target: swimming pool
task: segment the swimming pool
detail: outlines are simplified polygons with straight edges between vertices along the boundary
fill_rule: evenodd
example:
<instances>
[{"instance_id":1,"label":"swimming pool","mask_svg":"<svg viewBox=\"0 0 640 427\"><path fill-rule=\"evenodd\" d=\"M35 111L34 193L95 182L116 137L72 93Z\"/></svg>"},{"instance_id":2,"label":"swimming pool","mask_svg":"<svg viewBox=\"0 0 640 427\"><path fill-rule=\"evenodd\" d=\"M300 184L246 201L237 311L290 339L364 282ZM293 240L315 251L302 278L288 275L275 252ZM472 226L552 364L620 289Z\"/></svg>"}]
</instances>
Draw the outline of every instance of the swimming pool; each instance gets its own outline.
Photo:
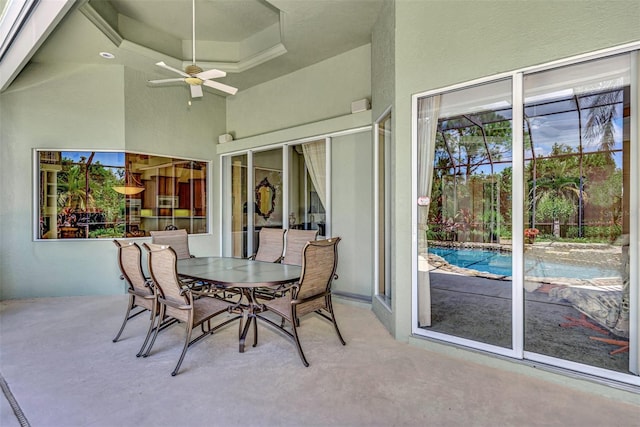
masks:
<instances>
[{"instance_id":1,"label":"swimming pool","mask_svg":"<svg viewBox=\"0 0 640 427\"><path fill-rule=\"evenodd\" d=\"M440 256L450 264L460 267L498 275L511 276L512 272L512 258L511 253L479 249L466 249L435 247L429 247L427 252ZM546 277L561 277L579 279L588 279L606 277L617 277L621 274L616 269L609 269L592 266L576 265L551 262L547 260L525 259L525 276Z\"/></svg>"}]
</instances>

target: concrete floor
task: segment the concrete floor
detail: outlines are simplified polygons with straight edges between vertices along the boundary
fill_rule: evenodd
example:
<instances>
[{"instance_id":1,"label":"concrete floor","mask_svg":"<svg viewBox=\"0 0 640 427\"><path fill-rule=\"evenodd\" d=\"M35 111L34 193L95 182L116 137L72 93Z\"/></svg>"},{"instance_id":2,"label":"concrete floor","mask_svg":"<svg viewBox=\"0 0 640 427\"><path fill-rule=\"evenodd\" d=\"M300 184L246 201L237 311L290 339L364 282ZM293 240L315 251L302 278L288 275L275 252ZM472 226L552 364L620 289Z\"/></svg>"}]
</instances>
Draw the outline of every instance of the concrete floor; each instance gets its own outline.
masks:
<instances>
[{"instance_id":1,"label":"concrete floor","mask_svg":"<svg viewBox=\"0 0 640 427\"><path fill-rule=\"evenodd\" d=\"M304 318L299 334L311 367L304 368L291 341L260 323L258 345L239 355L236 322L190 348L176 378L170 375L180 353L184 330L177 325L160 334L150 358L135 358L146 327L147 318L139 317L129 322L120 342L111 343L124 314L126 296L49 298L0 302L0 372L31 426L228 426L239 425L262 426L589 426L640 426L640 396L579 380L566 381L554 373L554 380L469 360L469 351L461 358L395 341L366 306L336 301L337 318L347 345L341 346L330 324L315 315ZM0 422L3 427L20 426L6 399L2 396ZM533 368L525 367L524 372L534 372Z\"/></svg>"}]
</instances>

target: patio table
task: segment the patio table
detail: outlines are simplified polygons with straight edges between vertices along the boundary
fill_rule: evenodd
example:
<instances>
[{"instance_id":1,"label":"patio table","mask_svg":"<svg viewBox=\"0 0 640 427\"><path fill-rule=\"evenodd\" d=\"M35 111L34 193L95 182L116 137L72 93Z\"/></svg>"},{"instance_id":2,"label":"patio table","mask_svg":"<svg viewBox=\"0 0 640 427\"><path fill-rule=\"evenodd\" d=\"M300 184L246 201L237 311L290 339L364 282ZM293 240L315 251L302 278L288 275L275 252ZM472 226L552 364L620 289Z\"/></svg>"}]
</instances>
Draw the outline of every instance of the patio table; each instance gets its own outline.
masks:
<instances>
[{"instance_id":1,"label":"patio table","mask_svg":"<svg viewBox=\"0 0 640 427\"><path fill-rule=\"evenodd\" d=\"M245 341L250 325L256 321L256 313L262 311L262 305L255 299L255 289L262 287L273 287L297 281L301 274L301 266L255 261L247 259L224 257L197 257L177 260L178 275L198 281L206 282L218 288L237 289L246 300L241 299L236 305L231 307L230 311L242 314L240 327L241 331L239 341L239 351L244 353Z\"/></svg>"}]
</instances>

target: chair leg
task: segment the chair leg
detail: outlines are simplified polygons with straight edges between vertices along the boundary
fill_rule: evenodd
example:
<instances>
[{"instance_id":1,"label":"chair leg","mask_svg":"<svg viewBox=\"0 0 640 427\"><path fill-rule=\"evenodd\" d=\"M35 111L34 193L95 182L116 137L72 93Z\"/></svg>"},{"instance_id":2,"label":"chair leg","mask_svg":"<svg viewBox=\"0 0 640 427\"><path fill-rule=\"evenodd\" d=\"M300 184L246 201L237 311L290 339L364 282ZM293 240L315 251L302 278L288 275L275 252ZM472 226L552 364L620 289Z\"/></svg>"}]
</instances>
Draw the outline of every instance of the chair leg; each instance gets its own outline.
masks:
<instances>
[{"instance_id":1,"label":"chair leg","mask_svg":"<svg viewBox=\"0 0 640 427\"><path fill-rule=\"evenodd\" d=\"M258 338L257 317L254 317L253 321L254 325L254 340L253 347L256 347L257 345Z\"/></svg>"},{"instance_id":2,"label":"chair leg","mask_svg":"<svg viewBox=\"0 0 640 427\"><path fill-rule=\"evenodd\" d=\"M155 306L151 311L151 314L149 327L144 341L139 351L136 355L136 357L140 357L143 353L150 338L152 334L155 324L157 315ZM160 324L158 324L158 329L160 326Z\"/></svg>"},{"instance_id":3,"label":"chair leg","mask_svg":"<svg viewBox=\"0 0 640 427\"><path fill-rule=\"evenodd\" d=\"M158 335L160 328L161 325L164 320L165 308L163 304L160 308L160 310L159 317L157 323L157 327L153 328L155 329L154 334L149 345L147 349L142 356L143 357L148 357Z\"/></svg>"},{"instance_id":4,"label":"chair leg","mask_svg":"<svg viewBox=\"0 0 640 427\"><path fill-rule=\"evenodd\" d=\"M123 322L119 331L115 337L112 341L117 342L123 331L128 320L129 320L131 311L135 306L135 299L134 301L135 296L130 294L129 298L129 302L126 313L125 314Z\"/></svg>"},{"instance_id":5,"label":"chair leg","mask_svg":"<svg viewBox=\"0 0 640 427\"><path fill-rule=\"evenodd\" d=\"M297 324L298 319L295 312L295 308L292 308L292 316L291 320L293 335L296 345L298 353L305 367L310 366L303 352L299 339L297 331Z\"/></svg>"},{"instance_id":6,"label":"chair leg","mask_svg":"<svg viewBox=\"0 0 640 427\"><path fill-rule=\"evenodd\" d=\"M335 316L332 304L331 296L330 295L326 297L326 304L329 312L336 332L339 338L339 339L343 345L347 345L341 334L338 327Z\"/></svg>"},{"instance_id":7,"label":"chair leg","mask_svg":"<svg viewBox=\"0 0 640 427\"><path fill-rule=\"evenodd\" d=\"M186 333L186 337L184 346L181 355L177 364L174 370L171 374L172 376L176 376L181 365L183 361L187 351L190 344L191 337L192 333L192 325L190 321L189 323L185 325L187 330Z\"/></svg>"}]
</instances>

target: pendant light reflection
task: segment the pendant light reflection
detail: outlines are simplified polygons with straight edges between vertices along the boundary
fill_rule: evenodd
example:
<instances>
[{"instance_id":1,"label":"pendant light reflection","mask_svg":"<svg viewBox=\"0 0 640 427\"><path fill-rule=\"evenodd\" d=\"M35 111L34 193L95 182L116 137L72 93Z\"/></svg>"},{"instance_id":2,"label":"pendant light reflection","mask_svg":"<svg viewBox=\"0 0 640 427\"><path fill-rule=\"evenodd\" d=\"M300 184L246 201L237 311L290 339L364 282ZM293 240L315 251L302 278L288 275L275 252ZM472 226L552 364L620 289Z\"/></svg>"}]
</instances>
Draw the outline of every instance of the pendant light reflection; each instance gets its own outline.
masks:
<instances>
[{"instance_id":1,"label":"pendant light reflection","mask_svg":"<svg viewBox=\"0 0 640 427\"><path fill-rule=\"evenodd\" d=\"M133 195L138 194L145 190L145 188L136 178L131 172L131 161L125 170L124 186L116 186L112 187L115 191L121 194L126 195Z\"/></svg>"}]
</instances>

